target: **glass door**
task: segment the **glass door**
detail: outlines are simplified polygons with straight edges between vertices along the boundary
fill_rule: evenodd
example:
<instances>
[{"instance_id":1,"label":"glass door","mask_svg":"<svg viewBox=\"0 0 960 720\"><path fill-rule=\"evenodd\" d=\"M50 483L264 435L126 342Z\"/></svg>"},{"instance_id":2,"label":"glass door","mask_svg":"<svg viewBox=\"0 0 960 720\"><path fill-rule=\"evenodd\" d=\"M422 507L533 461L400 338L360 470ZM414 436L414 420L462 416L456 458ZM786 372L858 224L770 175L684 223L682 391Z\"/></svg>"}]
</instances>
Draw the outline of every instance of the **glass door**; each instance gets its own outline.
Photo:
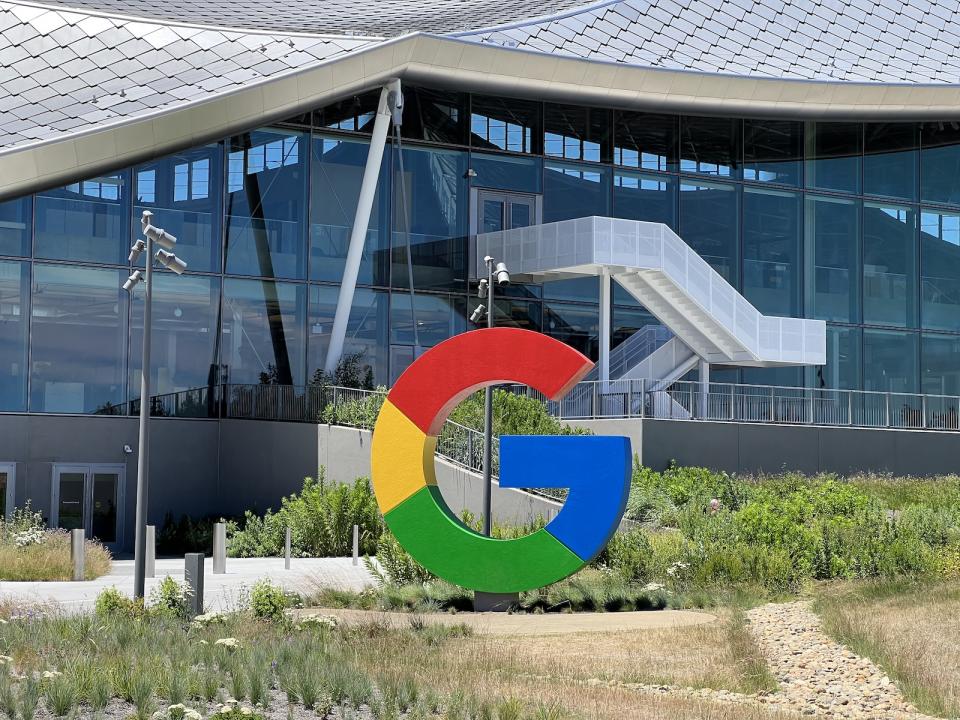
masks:
<instances>
[{"instance_id":1,"label":"glass door","mask_svg":"<svg viewBox=\"0 0 960 720\"><path fill-rule=\"evenodd\" d=\"M476 224L477 234L495 232L529 226L537 223L537 198L533 195L483 190L479 190L477 194L476 215Z\"/></svg>"},{"instance_id":2,"label":"glass door","mask_svg":"<svg viewBox=\"0 0 960 720\"><path fill-rule=\"evenodd\" d=\"M0 463L0 518L8 521L11 519L15 502L15 485L16 467L15 463Z\"/></svg>"},{"instance_id":3,"label":"glass door","mask_svg":"<svg viewBox=\"0 0 960 720\"><path fill-rule=\"evenodd\" d=\"M67 529L84 529L88 537L98 540L114 550L122 537L123 501L125 465L75 465L55 464L53 474L51 526Z\"/></svg>"}]
</instances>

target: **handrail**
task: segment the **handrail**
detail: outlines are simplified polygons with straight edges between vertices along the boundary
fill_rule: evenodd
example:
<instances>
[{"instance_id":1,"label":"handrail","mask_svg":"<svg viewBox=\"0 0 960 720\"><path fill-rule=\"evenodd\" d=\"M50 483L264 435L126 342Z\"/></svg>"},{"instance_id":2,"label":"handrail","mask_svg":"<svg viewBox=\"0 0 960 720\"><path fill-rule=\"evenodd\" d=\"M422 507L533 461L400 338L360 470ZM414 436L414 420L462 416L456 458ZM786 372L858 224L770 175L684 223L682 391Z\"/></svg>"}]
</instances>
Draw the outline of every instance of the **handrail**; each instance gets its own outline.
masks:
<instances>
[{"instance_id":1,"label":"handrail","mask_svg":"<svg viewBox=\"0 0 960 720\"><path fill-rule=\"evenodd\" d=\"M643 418L701 420L728 422L954 431L960 431L960 396L712 382L705 386L697 381L676 381L663 391L655 381L641 380L582 381L560 401L549 400L531 387L505 384L500 388L544 401L550 413L561 420ZM151 415L166 417L251 419L352 425L371 429L377 413L363 411L362 404L349 405L370 396L386 394L384 390L365 390L335 386L303 386L226 384L192 389L152 397ZM478 471L480 462L453 440L479 432L448 420L438 439L438 446L457 450L447 459ZM139 399L98 409L98 414L133 415L139 413Z\"/></svg>"}]
</instances>

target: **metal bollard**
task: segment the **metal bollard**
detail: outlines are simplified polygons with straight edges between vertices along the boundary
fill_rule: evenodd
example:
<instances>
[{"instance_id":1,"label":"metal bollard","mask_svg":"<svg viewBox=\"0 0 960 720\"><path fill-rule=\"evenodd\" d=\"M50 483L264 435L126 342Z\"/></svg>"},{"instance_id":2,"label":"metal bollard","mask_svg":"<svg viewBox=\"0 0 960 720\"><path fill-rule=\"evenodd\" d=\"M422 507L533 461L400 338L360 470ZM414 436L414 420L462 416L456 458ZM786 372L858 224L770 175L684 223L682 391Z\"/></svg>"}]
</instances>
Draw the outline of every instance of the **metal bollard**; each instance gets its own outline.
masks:
<instances>
[{"instance_id":1,"label":"metal bollard","mask_svg":"<svg viewBox=\"0 0 960 720\"><path fill-rule=\"evenodd\" d=\"M145 577L150 578L155 578L156 544L155 525L147 525L145 538L146 540L145 573Z\"/></svg>"},{"instance_id":2,"label":"metal bollard","mask_svg":"<svg viewBox=\"0 0 960 720\"><path fill-rule=\"evenodd\" d=\"M288 570L291 568L291 529L288 527L285 532L285 543L284 547L285 559L285 569Z\"/></svg>"},{"instance_id":3,"label":"metal bollard","mask_svg":"<svg viewBox=\"0 0 960 720\"><path fill-rule=\"evenodd\" d=\"M226 574L226 528L225 523L216 523L214 527L213 550L213 574Z\"/></svg>"},{"instance_id":4,"label":"metal bollard","mask_svg":"<svg viewBox=\"0 0 960 720\"><path fill-rule=\"evenodd\" d=\"M73 569L72 581L81 581L85 580L85 531L82 529L75 529L71 531L71 557Z\"/></svg>"},{"instance_id":5,"label":"metal bollard","mask_svg":"<svg viewBox=\"0 0 960 720\"><path fill-rule=\"evenodd\" d=\"M359 527L355 524L353 528L352 562L353 565L358 565L359 551Z\"/></svg>"},{"instance_id":6,"label":"metal bollard","mask_svg":"<svg viewBox=\"0 0 960 720\"><path fill-rule=\"evenodd\" d=\"M203 553L190 553L185 555L185 581L190 589L190 600L189 598L190 611L193 616L203 614L204 602L204 561L205 557Z\"/></svg>"}]
</instances>

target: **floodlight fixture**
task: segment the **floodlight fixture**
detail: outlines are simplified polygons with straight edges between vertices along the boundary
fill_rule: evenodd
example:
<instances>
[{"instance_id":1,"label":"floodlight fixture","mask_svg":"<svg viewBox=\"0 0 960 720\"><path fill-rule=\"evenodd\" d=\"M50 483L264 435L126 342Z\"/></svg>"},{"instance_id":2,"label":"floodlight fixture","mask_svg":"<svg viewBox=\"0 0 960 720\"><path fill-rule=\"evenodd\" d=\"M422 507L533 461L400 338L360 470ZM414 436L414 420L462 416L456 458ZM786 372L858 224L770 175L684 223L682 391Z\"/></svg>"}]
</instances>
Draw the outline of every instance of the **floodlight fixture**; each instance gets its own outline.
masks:
<instances>
[{"instance_id":1,"label":"floodlight fixture","mask_svg":"<svg viewBox=\"0 0 960 720\"><path fill-rule=\"evenodd\" d=\"M478 324L482 322L486 314L486 309L485 305L481 304L476 307L470 318L470 321L476 324Z\"/></svg>"},{"instance_id":2,"label":"floodlight fixture","mask_svg":"<svg viewBox=\"0 0 960 720\"><path fill-rule=\"evenodd\" d=\"M162 229L154 227L153 225L147 224L143 229L143 233L151 240L165 250L172 250L176 244L177 238Z\"/></svg>"},{"instance_id":3,"label":"floodlight fixture","mask_svg":"<svg viewBox=\"0 0 960 720\"><path fill-rule=\"evenodd\" d=\"M128 292L132 292L132 291L138 283L142 281L143 275L140 270L135 270L123 284L122 289Z\"/></svg>"},{"instance_id":4,"label":"floodlight fixture","mask_svg":"<svg viewBox=\"0 0 960 720\"><path fill-rule=\"evenodd\" d=\"M503 262L498 262L493 274L496 280L499 285L506 285L511 283L510 276L505 263Z\"/></svg>"},{"instance_id":5,"label":"floodlight fixture","mask_svg":"<svg viewBox=\"0 0 960 720\"><path fill-rule=\"evenodd\" d=\"M132 264L136 263L141 255L146 249L146 242L138 239L131 248L128 258L128 262Z\"/></svg>"},{"instance_id":6,"label":"floodlight fixture","mask_svg":"<svg viewBox=\"0 0 960 720\"><path fill-rule=\"evenodd\" d=\"M182 275L187 270L187 264L174 254L165 250L158 250L156 254L156 259L160 264L178 275Z\"/></svg>"},{"instance_id":7,"label":"floodlight fixture","mask_svg":"<svg viewBox=\"0 0 960 720\"><path fill-rule=\"evenodd\" d=\"M480 279L479 284L477 296L480 298L486 298L488 291L488 283L487 279Z\"/></svg>"}]
</instances>

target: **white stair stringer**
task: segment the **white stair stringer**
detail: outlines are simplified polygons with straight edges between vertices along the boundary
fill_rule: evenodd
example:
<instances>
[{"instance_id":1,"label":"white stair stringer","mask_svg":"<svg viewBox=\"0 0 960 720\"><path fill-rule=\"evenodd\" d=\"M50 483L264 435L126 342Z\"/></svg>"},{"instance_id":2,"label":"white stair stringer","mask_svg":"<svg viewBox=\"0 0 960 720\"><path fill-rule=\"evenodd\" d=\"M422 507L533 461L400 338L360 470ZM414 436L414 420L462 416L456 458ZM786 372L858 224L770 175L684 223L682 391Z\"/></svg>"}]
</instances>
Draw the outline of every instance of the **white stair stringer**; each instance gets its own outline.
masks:
<instances>
[{"instance_id":1,"label":"white stair stringer","mask_svg":"<svg viewBox=\"0 0 960 720\"><path fill-rule=\"evenodd\" d=\"M826 326L824 321L763 315L665 224L601 217L587 217L476 236L476 267L479 276L486 272L482 257L489 255L504 260L513 276L539 281L609 273L697 356L708 363L757 367L823 365L826 361Z\"/></svg>"}]
</instances>

